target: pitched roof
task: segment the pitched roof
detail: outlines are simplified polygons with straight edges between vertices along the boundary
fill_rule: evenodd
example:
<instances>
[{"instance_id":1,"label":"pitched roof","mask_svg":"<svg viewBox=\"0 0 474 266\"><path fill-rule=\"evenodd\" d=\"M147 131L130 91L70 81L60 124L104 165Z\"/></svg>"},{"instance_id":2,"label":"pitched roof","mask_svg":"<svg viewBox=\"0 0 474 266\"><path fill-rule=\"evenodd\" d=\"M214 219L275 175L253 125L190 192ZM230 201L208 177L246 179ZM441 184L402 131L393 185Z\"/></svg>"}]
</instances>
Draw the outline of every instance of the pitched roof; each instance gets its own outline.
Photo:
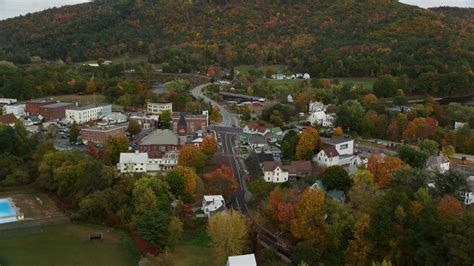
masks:
<instances>
[{"instance_id":1,"label":"pitched roof","mask_svg":"<svg viewBox=\"0 0 474 266\"><path fill-rule=\"evenodd\" d=\"M163 130L159 129L154 131L145 137L143 139L140 144L141 145L178 145L178 137L175 133L168 129Z\"/></svg>"},{"instance_id":2,"label":"pitched roof","mask_svg":"<svg viewBox=\"0 0 474 266\"><path fill-rule=\"evenodd\" d=\"M426 166L428 167L433 166L438 166L442 164L450 162L448 161L450 160L446 157L441 155L439 156L435 156L431 155L433 156L429 156L426 162Z\"/></svg>"},{"instance_id":3,"label":"pitched roof","mask_svg":"<svg viewBox=\"0 0 474 266\"><path fill-rule=\"evenodd\" d=\"M283 166L281 162L277 161L264 161L263 164L263 168L265 172L272 171L274 171L277 167L281 167L279 168L283 169Z\"/></svg>"},{"instance_id":4,"label":"pitched roof","mask_svg":"<svg viewBox=\"0 0 474 266\"><path fill-rule=\"evenodd\" d=\"M186 119L184 115L185 114L181 114L181 115L177 124L178 127L187 127Z\"/></svg>"},{"instance_id":5,"label":"pitched roof","mask_svg":"<svg viewBox=\"0 0 474 266\"><path fill-rule=\"evenodd\" d=\"M307 172L312 170L312 166L310 161L293 161L292 160L291 165L296 168L297 171L302 172Z\"/></svg>"},{"instance_id":6,"label":"pitched roof","mask_svg":"<svg viewBox=\"0 0 474 266\"><path fill-rule=\"evenodd\" d=\"M339 154L335 147L333 146L329 146L323 149L323 150L325 154L326 154L328 158L330 158L334 157L339 156Z\"/></svg>"},{"instance_id":7,"label":"pitched roof","mask_svg":"<svg viewBox=\"0 0 474 266\"><path fill-rule=\"evenodd\" d=\"M148 154L146 153L120 153L120 158L119 162L120 164L133 163L139 164L140 163L146 164L148 161Z\"/></svg>"},{"instance_id":8,"label":"pitched roof","mask_svg":"<svg viewBox=\"0 0 474 266\"><path fill-rule=\"evenodd\" d=\"M262 149L262 152L258 153L256 153L256 155L259 161L259 163L262 163L266 161L274 161L273 155L268 153L264 153Z\"/></svg>"},{"instance_id":9,"label":"pitched roof","mask_svg":"<svg viewBox=\"0 0 474 266\"><path fill-rule=\"evenodd\" d=\"M17 119L11 112L10 114L2 115L0 115L0 124L6 124L4 125L14 124L17 120Z\"/></svg>"},{"instance_id":10,"label":"pitched roof","mask_svg":"<svg viewBox=\"0 0 474 266\"><path fill-rule=\"evenodd\" d=\"M265 144L267 143L266 139L262 136L258 134L253 134L255 135L250 136L248 142L252 144Z\"/></svg>"}]
</instances>

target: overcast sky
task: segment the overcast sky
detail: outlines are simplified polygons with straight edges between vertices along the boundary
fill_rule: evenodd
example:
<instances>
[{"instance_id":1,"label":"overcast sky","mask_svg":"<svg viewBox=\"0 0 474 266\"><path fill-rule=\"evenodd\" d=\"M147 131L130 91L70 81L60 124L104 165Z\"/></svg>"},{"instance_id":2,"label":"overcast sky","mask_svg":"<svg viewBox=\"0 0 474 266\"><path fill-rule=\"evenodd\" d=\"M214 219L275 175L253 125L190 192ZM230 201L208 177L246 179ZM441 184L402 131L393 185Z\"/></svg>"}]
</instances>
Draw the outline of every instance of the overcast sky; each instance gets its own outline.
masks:
<instances>
[{"instance_id":1,"label":"overcast sky","mask_svg":"<svg viewBox=\"0 0 474 266\"><path fill-rule=\"evenodd\" d=\"M0 0L0 20L20 15L34 12L43 10L51 7L58 6L67 5L85 2L88 2L88 0ZM474 0L400 0L400 2L415 5L422 7L450 6L470 7L474 7Z\"/></svg>"}]
</instances>

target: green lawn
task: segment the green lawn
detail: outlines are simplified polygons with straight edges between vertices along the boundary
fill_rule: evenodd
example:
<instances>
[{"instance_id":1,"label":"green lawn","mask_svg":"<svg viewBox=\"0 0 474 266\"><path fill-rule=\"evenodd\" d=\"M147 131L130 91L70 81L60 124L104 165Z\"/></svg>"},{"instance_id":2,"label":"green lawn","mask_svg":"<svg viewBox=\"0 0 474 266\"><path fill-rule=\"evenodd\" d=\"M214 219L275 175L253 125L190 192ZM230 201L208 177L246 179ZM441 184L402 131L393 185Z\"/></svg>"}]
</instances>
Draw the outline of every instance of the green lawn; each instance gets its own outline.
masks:
<instances>
[{"instance_id":1,"label":"green lawn","mask_svg":"<svg viewBox=\"0 0 474 266\"><path fill-rule=\"evenodd\" d=\"M91 104L96 103L106 103L106 99L104 95L99 94L93 95L84 95L68 94L70 95L65 95L53 96L54 100L60 101L73 102L77 102L81 105Z\"/></svg>"},{"instance_id":2,"label":"green lawn","mask_svg":"<svg viewBox=\"0 0 474 266\"><path fill-rule=\"evenodd\" d=\"M373 88L373 84L375 83L376 79L352 79L348 78L346 79L338 79L340 83L344 84L351 83L356 85L360 85L359 84L366 88L371 89Z\"/></svg>"},{"instance_id":3,"label":"green lawn","mask_svg":"<svg viewBox=\"0 0 474 266\"><path fill-rule=\"evenodd\" d=\"M69 224L53 225L43 227L42 232L32 233L24 233L10 234L0 238L0 265L4 266L17 265L27 266L31 265L38 266L46 265L50 266L61 265L75 266L90 265L137 265L139 256L134 246L132 241L125 233L101 226ZM104 235L104 240L88 241L88 234L102 231Z\"/></svg>"},{"instance_id":4,"label":"green lawn","mask_svg":"<svg viewBox=\"0 0 474 266\"><path fill-rule=\"evenodd\" d=\"M180 244L175 247L171 254L172 261L174 266L202 265L212 265L213 260L212 259L210 244L210 239L206 231L205 226L195 232L185 232L185 237Z\"/></svg>"}]
</instances>

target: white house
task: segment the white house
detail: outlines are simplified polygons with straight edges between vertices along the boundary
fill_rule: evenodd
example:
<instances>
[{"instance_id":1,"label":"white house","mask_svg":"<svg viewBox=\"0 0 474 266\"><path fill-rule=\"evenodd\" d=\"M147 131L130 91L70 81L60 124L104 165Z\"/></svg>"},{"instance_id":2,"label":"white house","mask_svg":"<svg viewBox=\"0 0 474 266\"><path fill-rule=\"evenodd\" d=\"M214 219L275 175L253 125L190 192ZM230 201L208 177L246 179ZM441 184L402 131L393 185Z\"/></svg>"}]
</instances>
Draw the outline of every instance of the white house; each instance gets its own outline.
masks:
<instances>
[{"instance_id":1,"label":"white house","mask_svg":"<svg viewBox=\"0 0 474 266\"><path fill-rule=\"evenodd\" d=\"M427 160L425 164L426 169L433 171L436 171L442 173L446 173L450 168L450 160L446 156L440 155L438 156L430 156Z\"/></svg>"},{"instance_id":2,"label":"white house","mask_svg":"<svg viewBox=\"0 0 474 266\"><path fill-rule=\"evenodd\" d=\"M203 197L202 206L202 210L208 217L214 213L217 212L225 210L225 201L222 195L206 195Z\"/></svg>"},{"instance_id":3,"label":"white house","mask_svg":"<svg viewBox=\"0 0 474 266\"><path fill-rule=\"evenodd\" d=\"M234 256L229 256L227 261L226 266L257 266L255 255L253 253L251 254L242 255Z\"/></svg>"},{"instance_id":4,"label":"white house","mask_svg":"<svg viewBox=\"0 0 474 266\"><path fill-rule=\"evenodd\" d=\"M137 151L134 153L121 153L119 162L117 165L118 171L122 173L137 173L156 172L163 171L176 168L178 162L179 156L179 151L171 151L166 153L160 158L149 158L147 153L140 153Z\"/></svg>"},{"instance_id":5,"label":"white house","mask_svg":"<svg viewBox=\"0 0 474 266\"><path fill-rule=\"evenodd\" d=\"M99 105L94 104L68 109L65 110L66 118L67 123L73 123L74 121L79 124L86 123L92 121L99 120L111 114L112 112L112 105L108 104L104 105Z\"/></svg>"},{"instance_id":6,"label":"white house","mask_svg":"<svg viewBox=\"0 0 474 266\"><path fill-rule=\"evenodd\" d=\"M468 123L466 122L455 122L454 125L454 130L457 130L462 128Z\"/></svg>"},{"instance_id":7,"label":"white house","mask_svg":"<svg viewBox=\"0 0 474 266\"><path fill-rule=\"evenodd\" d=\"M3 106L3 110L4 114L12 114L17 118L24 117L26 114L26 104L22 104L21 103L17 104L7 105Z\"/></svg>"},{"instance_id":8,"label":"white house","mask_svg":"<svg viewBox=\"0 0 474 266\"><path fill-rule=\"evenodd\" d=\"M317 154L313 157L313 161L317 163L318 165L328 167L337 165L345 167L350 173L354 173L358 166L362 164L367 165L367 160L363 159L359 156L354 154L354 140L349 137L337 137L326 141L327 147L322 150Z\"/></svg>"},{"instance_id":9,"label":"white house","mask_svg":"<svg viewBox=\"0 0 474 266\"><path fill-rule=\"evenodd\" d=\"M273 79L279 80L283 80L287 77L283 74L275 74L271 75L272 80Z\"/></svg>"},{"instance_id":10,"label":"white house","mask_svg":"<svg viewBox=\"0 0 474 266\"><path fill-rule=\"evenodd\" d=\"M111 114L104 117L101 119L104 121L108 124L118 124L123 123L127 121L127 116L121 113L111 113Z\"/></svg>"},{"instance_id":11,"label":"white house","mask_svg":"<svg viewBox=\"0 0 474 266\"><path fill-rule=\"evenodd\" d=\"M313 157L313 161L322 166L328 167L332 166L339 165L339 154L335 148L334 146L328 146L320 151L320 152Z\"/></svg>"},{"instance_id":12,"label":"white house","mask_svg":"<svg viewBox=\"0 0 474 266\"><path fill-rule=\"evenodd\" d=\"M142 153L137 152L133 153L120 153L120 157L119 162L117 165L119 172L124 173L136 173L147 172L148 157L148 153Z\"/></svg>"},{"instance_id":13,"label":"white house","mask_svg":"<svg viewBox=\"0 0 474 266\"><path fill-rule=\"evenodd\" d=\"M173 106L171 102L167 103L154 103L150 102L148 103L147 104L147 113L151 114L160 115L164 112L167 111L172 112L172 108Z\"/></svg>"},{"instance_id":14,"label":"white house","mask_svg":"<svg viewBox=\"0 0 474 266\"><path fill-rule=\"evenodd\" d=\"M339 155L353 155L354 151L354 139L348 136L340 136L342 137L337 137L329 139L329 140L325 143L335 147Z\"/></svg>"},{"instance_id":15,"label":"white house","mask_svg":"<svg viewBox=\"0 0 474 266\"><path fill-rule=\"evenodd\" d=\"M277 183L283 183L288 181L289 176L289 172L283 168L283 166L281 162L271 161L270 161L263 162L264 181L268 182Z\"/></svg>"},{"instance_id":16,"label":"white house","mask_svg":"<svg viewBox=\"0 0 474 266\"><path fill-rule=\"evenodd\" d=\"M304 77L302 78L306 80L311 78L310 74L306 73L302 76Z\"/></svg>"},{"instance_id":17,"label":"white house","mask_svg":"<svg viewBox=\"0 0 474 266\"><path fill-rule=\"evenodd\" d=\"M293 103L293 98L291 94L290 93L287 97L287 102L292 103Z\"/></svg>"},{"instance_id":18,"label":"white house","mask_svg":"<svg viewBox=\"0 0 474 266\"><path fill-rule=\"evenodd\" d=\"M316 101L315 102L311 101L309 104L309 109L308 107L309 113L311 113L320 111L324 111L324 113L327 109L327 105L324 105L324 103Z\"/></svg>"},{"instance_id":19,"label":"white house","mask_svg":"<svg viewBox=\"0 0 474 266\"><path fill-rule=\"evenodd\" d=\"M311 114L308 118L307 120L312 124L316 123L320 125L325 128L332 128L333 126L333 121L334 119L332 115L329 115L327 114L323 111L312 112Z\"/></svg>"},{"instance_id":20,"label":"white house","mask_svg":"<svg viewBox=\"0 0 474 266\"><path fill-rule=\"evenodd\" d=\"M474 203L474 176L470 176L467 178L468 188L469 186L469 191L464 194L464 202L466 205L470 205Z\"/></svg>"}]
</instances>

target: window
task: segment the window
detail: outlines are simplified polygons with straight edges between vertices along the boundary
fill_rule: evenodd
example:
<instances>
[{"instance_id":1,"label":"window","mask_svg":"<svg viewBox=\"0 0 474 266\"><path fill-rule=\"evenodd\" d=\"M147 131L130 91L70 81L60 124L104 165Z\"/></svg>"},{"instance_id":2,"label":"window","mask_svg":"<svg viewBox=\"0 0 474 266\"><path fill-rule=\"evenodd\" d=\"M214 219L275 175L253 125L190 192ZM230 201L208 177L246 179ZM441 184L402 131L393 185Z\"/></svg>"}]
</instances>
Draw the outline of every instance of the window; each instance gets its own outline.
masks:
<instances>
[{"instance_id":1,"label":"window","mask_svg":"<svg viewBox=\"0 0 474 266\"><path fill-rule=\"evenodd\" d=\"M340 149L343 150L348 148L348 144L342 144L341 146L340 144Z\"/></svg>"}]
</instances>

